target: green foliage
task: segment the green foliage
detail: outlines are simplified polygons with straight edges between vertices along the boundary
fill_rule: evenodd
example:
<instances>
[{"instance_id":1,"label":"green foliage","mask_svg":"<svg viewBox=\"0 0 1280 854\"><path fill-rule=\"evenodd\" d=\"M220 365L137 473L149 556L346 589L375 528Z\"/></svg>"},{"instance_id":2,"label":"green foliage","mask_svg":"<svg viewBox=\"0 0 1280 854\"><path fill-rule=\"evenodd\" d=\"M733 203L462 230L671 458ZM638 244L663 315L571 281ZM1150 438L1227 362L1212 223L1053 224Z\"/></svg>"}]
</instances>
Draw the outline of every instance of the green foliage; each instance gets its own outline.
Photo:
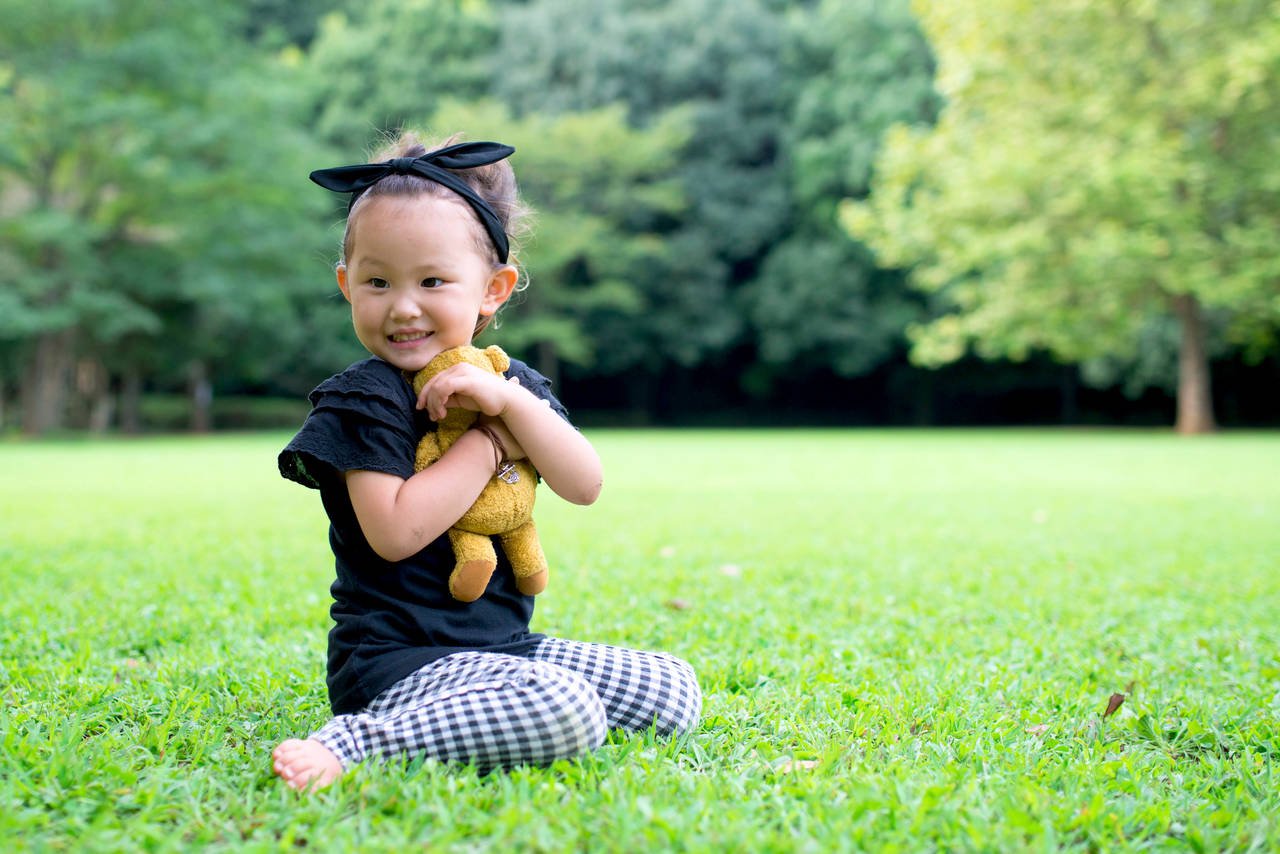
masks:
<instances>
[{"instance_id":1,"label":"green foliage","mask_svg":"<svg viewBox=\"0 0 1280 854\"><path fill-rule=\"evenodd\" d=\"M1228 319L1227 333L1234 342L1262 348L1280 318L1280 255L1273 238L1280 226L1280 86L1280 16L1273 2L1170 0L1165 2L1034 4L1016 0L977 2L920 3L917 10L940 62L939 86L948 103L935 129L899 126L891 133L880 161L871 202L847 207L847 226L872 244L885 263L912 268L913 282L943 297L953 311L914 330L915 356L929 365L958 359L970 346L983 356L1021 358L1039 348L1070 361L1110 356L1131 358L1152 315L1169 314L1171 297L1185 293Z\"/></svg>"},{"instance_id":2,"label":"green foliage","mask_svg":"<svg viewBox=\"0 0 1280 854\"><path fill-rule=\"evenodd\" d=\"M840 228L835 217L839 199L866 196L873 160L885 130L898 121L932 122L937 110L931 54L904 1L892 2L829 0L814 10L796 10L790 14L786 77L799 87L789 116L780 126L782 148L788 167L792 226L770 251L757 277L744 285L741 299L763 362L781 375L792 375L798 366L831 367L844 376L865 373L883 361L901 342L902 330L924 313L897 275L878 270L869 254Z\"/></svg>"},{"instance_id":3,"label":"green foliage","mask_svg":"<svg viewBox=\"0 0 1280 854\"><path fill-rule=\"evenodd\" d=\"M643 131L629 128L619 107L549 116L530 114L518 119L495 101L468 103L450 101L434 114L429 123L442 132L466 128L469 139L497 138L517 148L514 162L522 193L536 211L533 240L519 260L527 269L532 285L505 315L512 323L503 326L498 339L515 352L536 353L540 370L553 375L558 359L607 370L624 367L644 356L634 345L627 347L624 328L642 314L658 309L650 294L650 279L666 253L655 224L681 216L686 206L680 186L672 177L672 165L687 135L682 118L675 112Z\"/></svg>"},{"instance_id":4,"label":"green foliage","mask_svg":"<svg viewBox=\"0 0 1280 854\"><path fill-rule=\"evenodd\" d=\"M884 360L899 340L904 324L919 313L897 276L876 275L871 259L836 225L835 208L840 197L865 192L871 157L886 126L905 117L928 118L935 112L930 54L903 3L770 4L747 0L583 4L568 0L543 0L514 9L502 50L523 73L500 76L497 89L517 110L562 112L614 103L626 103L631 121L643 127L678 105L691 115L692 133L677 170L691 204L666 237L668 259L654 269L653 309L636 318L633 331L608 329L609 347L636 342L636 361L656 351L691 366L745 333L766 369L754 374L760 389L775 375L833 365L840 374L861 374Z\"/></svg>"},{"instance_id":5,"label":"green foliage","mask_svg":"<svg viewBox=\"0 0 1280 854\"><path fill-rule=\"evenodd\" d=\"M920 8L929 42L902 0L251 0L239 4L0 0L0 422L22 410L25 429L57 429L69 395L86 397L78 413L123 411L138 391L173 393L207 375L218 394L299 394L361 354L331 275L343 203L305 182L310 169L355 160L401 126L519 140L518 172L541 217L525 255L535 283L496 336L526 359L599 390L626 384L608 403L659 412L694 384L742 385L764 406L829 378L893 369L912 332L916 360L935 365L973 348L993 359L1045 350L1082 363L1088 380L1140 389L1172 381L1170 296L1193 293L1210 334L1209 354L1262 359L1276 350L1280 136L1275 2L1172 0L1143 4L927 3ZM939 128L932 43L938 50L948 106ZM842 200L862 201L875 171L875 198L840 215ZM742 401L732 387L705 399Z\"/></svg>"},{"instance_id":6,"label":"green foliage","mask_svg":"<svg viewBox=\"0 0 1280 854\"><path fill-rule=\"evenodd\" d=\"M869 192L874 163L884 132L897 123L929 124L936 120L941 103L933 87L934 65L932 54L905 0L825 0L813 11L793 12L788 20L790 31L787 77L802 81L784 135L791 162L793 195L798 206L797 215L823 226L832 226L839 199L864 196Z\"/></svg>"},{"instance_id":7,"label":"green foliage","mask_svg":"<svg viewBox=\"0 0 1280 854\"><path fill-rule=\"evenodd\" d=\"M374 0L368 3L348 4L348 10L327 15L306 57L308 96L314 106L316 132L350 157L405 126L417 125L446 98L469 99L484 96L490 78L498 25L489 5L482 0Z\"/></svg>"},{"instance_id":8,"label":"green foliage","mask_svg":"<svg viewBox=\"0 0 1280 854\"><path fill-rule=\"evenodd\" d=\"M683 365L694 365L729 344L744 328L732 299L737 265L749 269L784 231L789 213L784 175L778 161L779 134L795 84L782 70L785 31L778 11L756 0L648 0L642 3L617 0L586 4L572 0L536 0L509 11L500 54L511 63L495 82L497 93L517 111L561 113L623 104L631 122L643 128L676 107L687 111L692 132L675 168L689 200L688 212L667 229L664 252L651 274L648 290L654 309L636 318L624 342L635 341L637 356L661 355Z\"/></svg>"},{"instance_id":9,"label":"green foliage","mask_svg":"<svg viewBox=\"0 0 1280 854\"><path fill-rule=\"evenodd\" d=\"M258 396L217 395L211 402L210 413L213 428L229 430L275 430L295 428L304 421L310 409L310 403L301 395L285 398L273 398ZM189 400L181 395L146 395L139 401L139 430L145 433L177 433L186 429L190 421Z\"/></svg>"},{"instance_id":10,"label":"green foliage","mask_svg":"<svg viewBox=\"0 0 1280 854\"><path fill-rule=\"evenodd\" d=\"M0 337L30 340L54 333L72 334L75 356L173 378L195 359L236 363L236 374L307 338L290 306L303 279L294 257L319 249L311 222L322 200L298 193L295 176L317 157L290 104L293 69L275 58L254 54L231 36L244 24L229 6L205 3L129 4L55 2L6 4L0 91L0 172L4 179L0 219ZM262 335L263 318L270 318L271 340Z\"/></svg>"},{"instance_id":11,"label":"green foliage","mask_svg":"<svg viewBox=\"0 0 1280 854\"><path fill-rule=\"evenodd\" d=\"M160 321L139 297L167 272L140 265L141 280L122 280L107 262L117 248L152 245L163 260L177 237L167 225L175 212L172 159L192 128L188 103L202 97L206 64L214 58L205 28L227 26L227 12L199 12L194 2L171 21L144 6L55 2L43 4L6 3L0 99L5 201L1 222L6 250L5 264L0 268L6 301L0 334L13 337L83 325L106 343L132 330L157 330ZM187 42L190 52L180 54L172 42Z\"/></svg>"},{"instance_id":12,"label":"green foliage","mask_svg":"<svg viewBox=\"0 0 1280 854\"><path fill-rule=\"evenodd\" d=\"M344 0L248 0L243 4L247 7L244 15L247 35L251 40L266 47L281 48L290 45L300 47L308 46L315 36L321 19L344 4Z\"/></svg>"},{"instance_id":13,"label":"green foliage","mask_svg":"<svg viewBox=\"0 0 1280 854\"><path fill-rule=\"evenodd\" d=\"M590 757L485 777L423 761L368 763L319 796L299 798L271 776L268 753L277 741L309 732L328 716L322 673L332 563L317 495L277 477L271 462L286 435L93 443L0 444L0 468L28 474L0 485L0 763L0 846L6 850L513 850L1272 850L1280 846L1278 697L1280 456L1275 435L1234 435L1192 443L1149 433L731 431L711 433L594 433L611 485L592 509L540 502L538 523L554 565L551 586L539 601L534 628L558 635L670 651L694 663L706 695L702 724L684 743L617 735ZM1115 715L1101 717L1114 692L1127 695Z\"/></svg>"}]
</instances>

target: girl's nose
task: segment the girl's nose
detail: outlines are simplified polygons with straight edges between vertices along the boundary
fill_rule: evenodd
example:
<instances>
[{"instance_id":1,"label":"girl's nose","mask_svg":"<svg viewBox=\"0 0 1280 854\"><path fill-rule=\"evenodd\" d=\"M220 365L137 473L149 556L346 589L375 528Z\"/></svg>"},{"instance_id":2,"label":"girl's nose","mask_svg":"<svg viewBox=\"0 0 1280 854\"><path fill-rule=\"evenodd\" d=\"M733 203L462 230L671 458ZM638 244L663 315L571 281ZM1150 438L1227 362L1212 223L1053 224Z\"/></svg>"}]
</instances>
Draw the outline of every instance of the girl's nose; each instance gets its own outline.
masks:
<instances>
[{"instance_id":1,"label":"girl's nose","mask_svg":"<svg viewBox=\"0 0 1280 854\"><path fill-rule=\"evenodd\" d=\"M405 319L418 317L421 313L420 307L410 293L405 293L397 296L392 305L392 314L395 319Z\"/></svg>"}]
</instances>

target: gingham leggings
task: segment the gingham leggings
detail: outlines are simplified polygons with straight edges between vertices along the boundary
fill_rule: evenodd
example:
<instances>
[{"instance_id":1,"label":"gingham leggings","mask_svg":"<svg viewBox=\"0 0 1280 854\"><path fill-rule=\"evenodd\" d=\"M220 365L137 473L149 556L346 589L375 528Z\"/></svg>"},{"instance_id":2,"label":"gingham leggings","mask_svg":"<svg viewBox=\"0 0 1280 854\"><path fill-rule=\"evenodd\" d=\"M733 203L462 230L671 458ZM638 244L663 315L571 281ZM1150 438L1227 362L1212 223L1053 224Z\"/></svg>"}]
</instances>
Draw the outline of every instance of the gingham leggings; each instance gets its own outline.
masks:
<instances>
[{"instance_id":1,"label":"gingham leggings","mask_svg":"<svg viewBox=\"0 0 1280 854\"><path fill-rule=\"evenodd\" d=\"M382 692L361 713L338 715L310 737L323 743L347 769L371 756L422 755L445 762L472 763L480 772L521 764L546 764L591 750L602 743L609 729L640 731L653 726L659 735L688 732L699 719L702 697L692 667L671 655L546 637L525 657L483 652L456 653L430 663Z\"/></svg>"}]
</instances>

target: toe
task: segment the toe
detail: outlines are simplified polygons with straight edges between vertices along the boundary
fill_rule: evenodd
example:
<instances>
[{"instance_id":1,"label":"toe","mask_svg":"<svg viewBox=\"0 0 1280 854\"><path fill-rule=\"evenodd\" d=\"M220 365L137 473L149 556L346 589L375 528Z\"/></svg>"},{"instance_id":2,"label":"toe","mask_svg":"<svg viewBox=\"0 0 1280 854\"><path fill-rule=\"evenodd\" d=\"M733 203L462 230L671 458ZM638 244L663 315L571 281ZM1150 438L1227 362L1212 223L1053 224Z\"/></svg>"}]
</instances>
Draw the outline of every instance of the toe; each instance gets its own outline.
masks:
<instances>
[{"instance_id":1,"label":"toe","mask_svg":"<svg viewBox=\"0 0 1280 854\"><path fill-rule=\"evenodd\" d=\"M298 739L289 739L280 743L273 751L273 755L283 755L296 752L306 746L306 742Z\"/></svg>"}]
</instances>

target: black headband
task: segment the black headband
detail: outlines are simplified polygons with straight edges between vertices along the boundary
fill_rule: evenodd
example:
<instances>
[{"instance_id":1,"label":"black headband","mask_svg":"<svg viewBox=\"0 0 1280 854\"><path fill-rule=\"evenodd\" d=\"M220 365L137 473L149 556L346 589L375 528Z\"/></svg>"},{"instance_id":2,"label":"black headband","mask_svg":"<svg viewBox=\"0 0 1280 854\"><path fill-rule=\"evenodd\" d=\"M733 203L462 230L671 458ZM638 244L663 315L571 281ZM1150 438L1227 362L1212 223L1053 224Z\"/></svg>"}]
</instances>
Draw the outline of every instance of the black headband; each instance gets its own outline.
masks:
<instances>
[{"instance_id":1,"label":"black headband","mask_svg":"<svg viewBox=\"0 0 1280 854\"><path fill-rule=\"evenodd\" d=\"M317 170L310 173L310 180L324 188L341 193L351 193L348 212L362 193L379 180L391 174L412 174L435 181L460 195L477 214L497 249L500 262L507 263L509 248L507 236L498 217L488 203L459 178L446 170L472 168L497 162L513 154L515 148L494 142L472 142L453 145L415 157L397 158L380 163L356 165Z\"/></svg>"}]
</instances>

